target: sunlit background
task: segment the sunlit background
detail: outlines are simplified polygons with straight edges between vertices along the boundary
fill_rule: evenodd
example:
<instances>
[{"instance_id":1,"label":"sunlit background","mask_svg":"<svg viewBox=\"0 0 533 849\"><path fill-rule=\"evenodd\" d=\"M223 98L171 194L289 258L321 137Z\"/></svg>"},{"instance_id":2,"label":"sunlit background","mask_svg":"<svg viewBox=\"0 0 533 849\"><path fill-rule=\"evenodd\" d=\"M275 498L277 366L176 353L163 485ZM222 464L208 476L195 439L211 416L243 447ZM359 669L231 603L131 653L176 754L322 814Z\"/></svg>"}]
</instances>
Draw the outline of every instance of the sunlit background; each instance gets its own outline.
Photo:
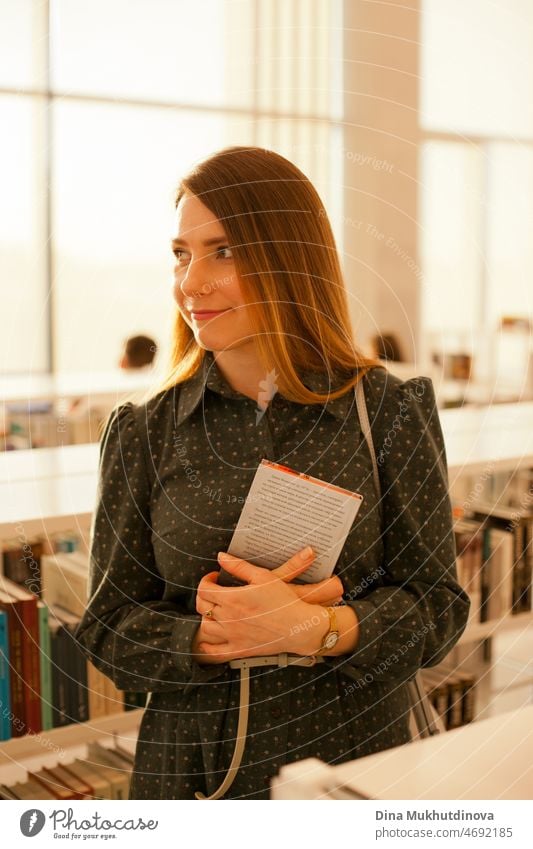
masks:
<instances>
[{"instance_id":1,"label":"sunlit background","mask_svg":"<svg viewBox=\"0 0 533 849\"><path fill-rule=\"evenodd\" d=\"M4 374L104 372L115 367L124 338L142 332L158 340L160 364L167 361L172 310L169 238L175 188L180 175L198 159L229 144L260 144L291 158L315 183L331 216L346 276L358 342L368 351L375 332L394 332L417 373L442 368L456 355L471 357L470 383L504 399L533 397L531 358L533 171L533 4L528 0L426 0L387 4L353 0L0 0L0 174L2 314L0 361Z\"/></svg>"}]
</instances>

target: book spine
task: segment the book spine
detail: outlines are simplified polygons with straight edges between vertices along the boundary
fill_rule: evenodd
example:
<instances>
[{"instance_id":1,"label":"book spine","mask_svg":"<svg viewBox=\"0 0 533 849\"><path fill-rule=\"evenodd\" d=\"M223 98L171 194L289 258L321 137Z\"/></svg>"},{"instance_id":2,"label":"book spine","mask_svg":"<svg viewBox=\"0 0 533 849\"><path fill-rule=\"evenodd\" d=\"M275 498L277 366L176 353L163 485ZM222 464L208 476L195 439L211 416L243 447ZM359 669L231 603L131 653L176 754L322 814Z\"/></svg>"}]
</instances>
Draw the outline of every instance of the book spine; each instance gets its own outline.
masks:
<instances>
[{"instance_id":1,"label":"book spine","mask_svg":"<svg viewBox=\"0 0 533 849\"><path fill-rule=\"evenodd\" d=\"M490 534L490 552L488 564L488 584L489 588L487 605L488 613L488 619L493 620L499 618L502 612L501 597L501 583L500 579L501 567L501 540L498 531L492 530Z\"/></svg>"},{"instance_id":2,"label":"book spine","mask_svg":"<svg viewBox=\"0 0 533 849\"><path fill-rule=\"evenodd\" d=\"M483 528L482 545L481 581L480 623L488 620L489 616L490 584L490 561L491 551L490 528L486 526Z\"/></svg>"},{"instance_id":3,"label":"book spine","mask_svg":"<svg viewBox=\"0 0 533 849\"><path fill-rule=\"evenodd\" d=\"M52 666L53 710L53 727L62 727L70 723L67 711L67 695L66 684L67 686L65 663L66 659L65 654L67 649L63 625L60 626L52 637L51 641L52 645Z\"/></svg>"},{"instance_id":4,"label":"book spine","mask_svg":"<svg viewBox=\"0 0 533 849\"><path fill-rule=\"evenodd\" d=\"M442 719L446 728L448 705L448 691L447 687L443 682L436 685L430 685L428 696L437 713Z\"/></svg>"},{"instance_id":5,"label":"book spine","mask_svg":"<svg viewBox=\"0 0 533 849\"><path fill-rule=\"evenodd\" d=\"M10 739L11 735L11 713L10 690L9 643L8 622L8 615L4 610L0 610L0 741Z\"/></svg>"},{"instance_id":6,"label":"book spine","mask_svg":"<svg viewBox=\"0 0 533 849\"><path fill-rule=\"evenodd\" d=\"M21 617L16 609L17 603L13 602L9 605L8 616L10 672L11 716L11 737L20 737L25 733L26 725L26 718L24 692L22 654L22 634L23 626Z\"/></svg>"},{"instance_id":7,"label":"book spine","mask_svg":"<svg viewBox=\"0 0 533 849\"><path fill-rule=\"evenodd\" d=\"M520 523L513 528L514 546L514 558L513 581L513 600L512 613L517 614L521 612L521 599L522 577L523 566L522 565L523 558L522 535L523 528Z\"/></svg>"},{"instance_id":8,"label":"book spine","mask_svg":"<svg viewBox=\"0 0 533 849\"><path fill-rule=\"evenodd\" d=\"M473 721L475 717L475 680L474 676L467 674L463 674L463 695L462 700L463 704L462 719L462 724L467 724Z\"/></svg>"},{"instance_id":9,"label":"book spine","mask_svg":"<svg viewBox=\"0 0 533 849\"><path fill-rule=\"evenodd\" d=\"M24 693L26 714L26 728L24 733L38 733L42 731L41 716L40 677L39 629L37 609L37 597L21 602L24 629L22 646L23 662Z\"/></svg>"},{"instance_id":10,"label":"book spine","mask_svg":"<svg viewBox=\"0 0 533 849\"><path fill-rule=\"evenodd\" d=\"M458 680L456 676L451 676L447 682L448 690L448 716L447 729L459 728L462 724L462 717L463 709L462 702L463 688L462 683Z\"/></svg>"},{"instance_id":11,"label":"book spine","mask_svg":"<svg viewBox=\"0 0 533 849\"><path fill-rule=\"evenodd\" d=\"M4 575L11 580L40 597L41 593L41 559L43 548L42 541L35 541L29 542L24 548L18 547L4 550L3 556L4 570Z\"/></svg>"},{"instance_id":12,"label":"book spine","mask_svg":"<svg viewBox=\"0 0 533 849\"><path fill-rule=\"evenodd\" d=\"M41 690L41 716L42 730L48 730L53 727L52 714L52 703L53 699L52 690L51 659L51 647L48 612L48 606L41 601L38 605L39 627L40 662Z\"/></svg>"},{"instance_id":13,"label":"book spine","mask_svg":"<svg viewBox=\"0 0 533 849\"><path fill-rule=\"evenodd\" d=\"M75 721L84 722L89 719L88 665L89 661L82 652L72 634L72 650L74 658L75 674L74 686L75 708Z\"/></svg>"},{"instance_id":14,"label":"book spine","mask_svg":"<svg viewBox=\"0 0 533 849\"><path fill-rule=\"evenodd\" d=\"M524 610L530 611L532 607L532 598L533 590L532 586L533 574L533 517L530 516L524 524Z\"/></svg>"},{"instance_id":15,"label":"book spine","mask_svg":"<svg viewBox=\"0 0 533 849\"><path fill-rule=\"evenodd\" d=\"M88 696L89 704L89 718L93 720L106 714L105 683L105 677L101 671L96 668L93 664L87 661Z\"/></svg>"}]
</instances>

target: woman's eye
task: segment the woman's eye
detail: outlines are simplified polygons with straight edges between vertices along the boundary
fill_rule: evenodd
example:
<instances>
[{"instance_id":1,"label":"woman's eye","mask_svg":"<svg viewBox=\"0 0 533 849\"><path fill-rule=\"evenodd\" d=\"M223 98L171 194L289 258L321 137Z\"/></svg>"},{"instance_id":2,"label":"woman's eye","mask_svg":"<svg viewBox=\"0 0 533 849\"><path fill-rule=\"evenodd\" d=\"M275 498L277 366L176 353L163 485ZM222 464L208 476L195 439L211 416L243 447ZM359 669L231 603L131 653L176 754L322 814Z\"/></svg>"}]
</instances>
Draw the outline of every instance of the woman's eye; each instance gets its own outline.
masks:
<instances>
[{"instance_id":1,"label":"woman's eye","mask_svg":"<svg viewBox=\"0 0 533 849\"><path fill-rule=\"evenodd\" d=\"M175 257L178 264L183 264L186 260L186 252L182 250L178 249L174 249L173 252Z\"/></svg>"},{"instance_id":2,"label":"woman's eye","mask_svg":"<svg viewBox=\"0 0 533 849\"><path fill-rule=\"evenodd\" d=\"M221 258L226 259L232 258L233 256L231 248L227 246L221 246L221 247L217 249L217 254L220 254L221 252L225 252L225 255L221 256Z\"/></svg>"}]
</instances>

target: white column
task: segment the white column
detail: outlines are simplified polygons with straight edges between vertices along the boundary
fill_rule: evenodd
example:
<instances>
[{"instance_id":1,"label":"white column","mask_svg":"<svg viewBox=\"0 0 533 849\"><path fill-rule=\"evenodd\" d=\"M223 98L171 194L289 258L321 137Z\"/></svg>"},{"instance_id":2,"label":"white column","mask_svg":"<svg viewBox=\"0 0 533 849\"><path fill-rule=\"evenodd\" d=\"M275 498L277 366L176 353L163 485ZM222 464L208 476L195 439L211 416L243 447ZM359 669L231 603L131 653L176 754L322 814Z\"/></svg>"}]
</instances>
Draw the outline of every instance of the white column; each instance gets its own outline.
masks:
<instances>
[{"instance_id":1,"label":"white column","mask_svg":"<svg viewBox=\"0 0 533 849\"><path fill-rule=\"evenodd\" d=\"M419 0L389 0L388 4L370 3L365 0L344 0L344 170L345 177L344 266L358 342L366 347L375 331L396 333L407 359L415 360L419 342L420 291L422 278L417 252L417 225Z\"/></svg>"}]
</instances>

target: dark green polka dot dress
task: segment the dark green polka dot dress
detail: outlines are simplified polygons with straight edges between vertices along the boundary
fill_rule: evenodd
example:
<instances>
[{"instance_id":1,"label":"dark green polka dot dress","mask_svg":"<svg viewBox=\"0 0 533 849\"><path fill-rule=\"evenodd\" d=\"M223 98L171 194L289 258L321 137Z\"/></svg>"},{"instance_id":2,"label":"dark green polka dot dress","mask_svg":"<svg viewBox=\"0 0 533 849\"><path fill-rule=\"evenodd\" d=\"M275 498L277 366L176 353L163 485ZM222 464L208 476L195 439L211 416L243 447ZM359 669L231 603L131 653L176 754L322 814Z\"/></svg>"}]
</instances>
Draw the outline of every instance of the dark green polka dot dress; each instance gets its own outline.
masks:
<instances>
[{"instance_id":1,"label":"dark green polka dot dress","mask_svg":"<svg viewBox=\"0 0 533 849\"><path fill-rule=\"evenodd\" d=\"M207 351L201 370L186 383L161 393L143 405L122 404L110 415L101 442L99 494L91 533L90 600L77 633L81 645L94 664L122 689L150 693L141 725L130 792L131 799L193 799L195 791L214 793L229 767L236 737L240 673L227 665L200 666L191 660L190 647L200 620L195 608L195 590L202 576L216 568L217 551L226 551L257 466L263 457L360 493L365 497L336 567L345 587L345 598L359 618L360 637L355 652L309 667L251 669L250 720L242 767L225 798L268 799L270 781L285 763L314 756L333 765L410 741L406 680L423 665L436 665L452 648L467 624L469 600L457 581L444 445L431 381L424 377L402 382L382 368L373 369L363 380L381 478L383 519L381 528L370 454L361 432L353 392L323 405L299 405L276 393L263 416L255 401L231 389ZM326 374L302 373L304 384L323 393L331 387ZM338 374L332 384L336 387L346 375Z\"/></svg>"}]
</instances>

